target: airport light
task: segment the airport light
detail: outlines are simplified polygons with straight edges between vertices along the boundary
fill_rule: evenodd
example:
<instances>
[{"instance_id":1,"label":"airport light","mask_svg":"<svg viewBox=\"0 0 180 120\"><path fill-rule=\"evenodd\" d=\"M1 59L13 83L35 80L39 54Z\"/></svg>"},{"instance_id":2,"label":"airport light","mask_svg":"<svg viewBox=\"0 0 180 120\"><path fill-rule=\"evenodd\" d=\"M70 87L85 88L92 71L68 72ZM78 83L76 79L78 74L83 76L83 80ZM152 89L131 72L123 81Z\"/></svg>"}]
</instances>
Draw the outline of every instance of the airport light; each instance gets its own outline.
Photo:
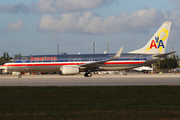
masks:
<instances>
[{"instance_id":1,"label":"airport light","mask_svg":"<svg viewBox=\"0 0 180 120\"><path fill-rule=\"evenodd\" d=\"M57 43L57 54L59 54L59 45Z\"/></svg>"},{"instance_id":2,"label":"airport light","mask_svg":"<svg viewBox=\"0 0 180 120\"><path fill-rule=\"evenodd\" d=\"M95 42L92 42L93 46L93 54L95 54Z\"/></svg>"}]
</instances>

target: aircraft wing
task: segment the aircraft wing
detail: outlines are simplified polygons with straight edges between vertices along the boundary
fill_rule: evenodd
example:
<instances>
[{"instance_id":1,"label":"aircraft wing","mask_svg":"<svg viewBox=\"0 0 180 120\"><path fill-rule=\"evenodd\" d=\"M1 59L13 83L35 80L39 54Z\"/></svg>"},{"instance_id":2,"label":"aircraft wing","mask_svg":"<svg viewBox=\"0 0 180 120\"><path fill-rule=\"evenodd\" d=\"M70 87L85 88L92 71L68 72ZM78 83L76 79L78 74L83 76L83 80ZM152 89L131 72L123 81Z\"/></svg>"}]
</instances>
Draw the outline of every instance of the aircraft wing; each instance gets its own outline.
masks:
<instances>
[{"instance_id":1,"label":"aircraft wing","mask_svg":"<svg viewBox=\"0 0 180 120\"><path fill-rule=\"evenodd\" d=\"M172 52L171 52L163 54L154 55L153 57L165 57L169 55L177 52L178 51L174 51Z\"/></svg>"},{"instance_id":2,"label":"aircraft wing","mask_svg":"<svg viewBox=\"0 0 180 120\"><path fill-rule=\"evenodd\" d=\"M85 64L80 65L80 67L84 67L93 68L100 67L102 63L103 64L106 62L117 59L119 58L122 52L123 48L122 46L115 56L109 59L95 62L92 62Z\"/></svg>"}]
</instances>

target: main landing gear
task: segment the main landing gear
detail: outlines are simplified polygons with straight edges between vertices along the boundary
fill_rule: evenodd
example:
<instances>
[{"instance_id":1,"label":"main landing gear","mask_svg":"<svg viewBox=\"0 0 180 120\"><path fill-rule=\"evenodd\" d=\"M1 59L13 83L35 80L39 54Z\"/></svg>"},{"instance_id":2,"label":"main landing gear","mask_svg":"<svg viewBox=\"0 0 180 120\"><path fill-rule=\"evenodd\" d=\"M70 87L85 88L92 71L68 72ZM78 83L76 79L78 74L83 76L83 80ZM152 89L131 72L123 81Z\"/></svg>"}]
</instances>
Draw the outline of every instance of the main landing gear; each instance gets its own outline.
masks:
<instances>
[{"instance_id":1,"label":"main landing gear","mask_svg":"<svg viewBox=\"0 0 180 120\"><path fill-rule=\"evenodd\" d=\"M93 75L89 72L87 72L83 75L86 77L91 77Z\"/></svg>"}]
</instances>

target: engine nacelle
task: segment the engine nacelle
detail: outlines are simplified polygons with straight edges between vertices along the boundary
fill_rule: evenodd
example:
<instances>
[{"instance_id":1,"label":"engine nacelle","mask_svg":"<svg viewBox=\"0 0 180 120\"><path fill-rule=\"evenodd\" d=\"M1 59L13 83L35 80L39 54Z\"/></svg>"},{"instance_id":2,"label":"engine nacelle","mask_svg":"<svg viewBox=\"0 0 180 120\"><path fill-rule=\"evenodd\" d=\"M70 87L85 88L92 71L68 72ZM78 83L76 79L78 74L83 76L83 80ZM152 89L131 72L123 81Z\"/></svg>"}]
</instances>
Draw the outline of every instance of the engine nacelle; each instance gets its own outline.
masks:
<instances>
[{"instance_id":1,"label":"engine nacelle","mask_svg":"<svg viewBox=\"0 0 180 120\"><path fill-rule=\"evenodd\" d=\"M62 75L70 75L79 74L79 67L77 66L62 66L60 69Z\"/></svg>"}]
</instances>

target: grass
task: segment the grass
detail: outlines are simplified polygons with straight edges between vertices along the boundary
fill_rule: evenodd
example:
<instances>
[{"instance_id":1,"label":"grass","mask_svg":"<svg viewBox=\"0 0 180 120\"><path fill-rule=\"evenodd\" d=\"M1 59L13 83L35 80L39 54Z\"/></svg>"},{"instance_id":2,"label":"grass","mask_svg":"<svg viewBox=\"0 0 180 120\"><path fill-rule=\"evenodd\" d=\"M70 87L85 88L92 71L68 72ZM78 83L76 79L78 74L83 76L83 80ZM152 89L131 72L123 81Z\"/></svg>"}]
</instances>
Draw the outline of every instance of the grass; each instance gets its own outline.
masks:
<instances>
[{"instance_id":1,"label":"grass","mask_svg":"<svg viewBox=\"0 0 180 120\"><path fill-rule=\"evenodd\" d=\"M173 119L178 120L180 117L180 86L103 86L93 87L87 86L89 87L0 87L0 120L7 119L5 120L28 119L26 120L35 119L41 119L45 120L60 119L64 120L69 119L69 120L78 119L86 119L90 120L99 119L133 119L143 120L145 119L150 120L155 119L164 120Z\"/></svg>"}]
</instances>

